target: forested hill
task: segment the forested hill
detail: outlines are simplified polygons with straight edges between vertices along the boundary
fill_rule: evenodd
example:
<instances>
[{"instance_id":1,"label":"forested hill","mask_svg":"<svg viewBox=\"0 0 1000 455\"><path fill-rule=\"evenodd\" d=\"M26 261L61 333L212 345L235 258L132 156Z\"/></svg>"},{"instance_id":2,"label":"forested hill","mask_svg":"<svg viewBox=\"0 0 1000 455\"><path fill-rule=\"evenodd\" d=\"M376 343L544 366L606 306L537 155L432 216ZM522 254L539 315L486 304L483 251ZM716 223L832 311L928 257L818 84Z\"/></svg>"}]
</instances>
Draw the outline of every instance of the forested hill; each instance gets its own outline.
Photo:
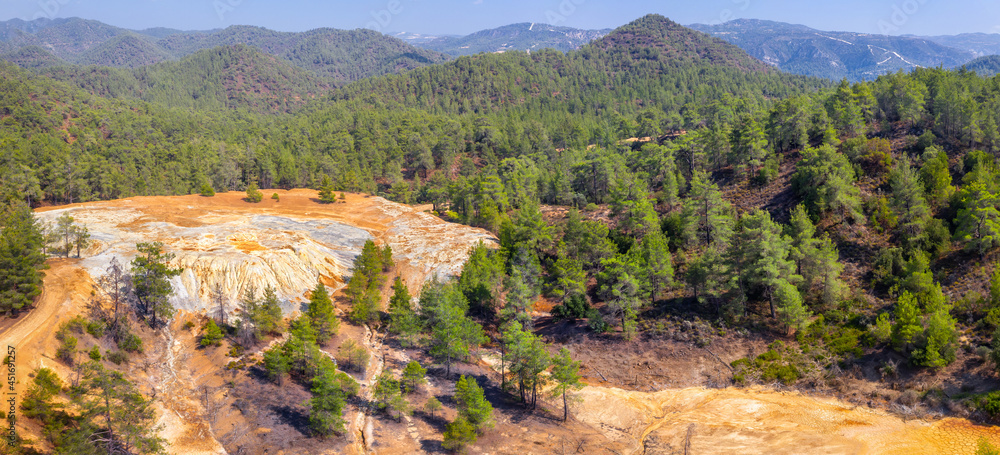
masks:
<instances>
[{"instance_id":1,"label":"forested hill","mask_svg":"<svg viewBox=\"0 0 1000 455\"><path fill-rule=\"evenodd\" d=\"M521 112L535 118L546 118L549 126L587 123L606 122L619 125L621 116L634 118L638 112L647 110L659 117L668 117L671 125L678 127L684 123L683 115L695 120L715 101L738 96L759 104L768 98L786 96L823 87L828 84L820 80L784 74L756 61L738 48L723 41L683 27L660 15L649 15L626 25L576 51L565 53L545 51L531 53L513 52L462 57L455 61L398 75L361 81L336 91L334 100L356 99L379 105L401 105L443 114ZM641 135L650 132L624 128ZM576 136L583 140L593 140L590 136Z\"/></svg>"},{"instance_id":2,"label":"forested hill","mask_svg":"<svg viewBox=\"0 0 1000 455\"><path fill-rule=\"evenodd\" d=\"M474 55L472 54L512 51L538 51L544 49L552 49L566 52L577 49L593 40L604 36L609 33L610 29L596 30L586 30L535 23L518 23L492 29L484 30L460 37L443 37L428 41L413 43L419 47L445 53L452 56Z\"/></svg>"},{"instance_id":3,"label":"forested hill","mask_svg":"<svg viewBox=\"0 0 1000 455\"><path fill-rule=\"evenodd\" d=\"M992 56L979 57L963 66L968 70L973 71L982 76L993 76L1000 73L1000 55L990 55Z\"/></svg>"},{"instance_id":4,"label":"forested hill","mask_svg":"<svg viewBox=\"0 0 1000 455\"><path fill-rule=\"evenodd\" d=\"M804 26L764 20L740 19L716 25L695 24L690 27L733 43L758 59L792 73L827 78L835 80L846 78L853 81L872 80L883 74L920 67L956 67L972 59L974 55L967 51L945 46L924 38L875 35L859 33L822 31Z\"/></svg>"},{"instance_id":5,"label":"forested hill","mask_svg":"<svg viewBox=\"0 0 1000 455\"><path fill-rule=\"evenodd\" d=\"M261 186L312 187L326 174L341 188L374 192L400 182L401 176L450 168L464 154L483 165L507 157L533 153L550 154L567 147L584 149L591 144L609 144L632 137L658 136L661 132L733 120L736 108L764 109L774 99L814 92L828 83L764 68L731 45L677 25L663 17L649 15L580 50L565 54L558 52L483 54L405 73L359 81L311 103L298 115L285 119L249 114L247 109L208 111L212 107L280 108L312 93L315 81L273 63L246 46L204 51L181 62L167 62L134 70L59 67L41 70L65 83L5 68L13 94L4 105L9 167L23 173L33 198L62 202L146 194L187 194L208 182L220 189L239 189L255 179ZM64 178L70 150L80 158L67 165L75 177ZM178 146L187 152L158 155ZM281 90L282 84L304 89Z\"/></svg>"},{"instance_id":6,"label":"forested hill","mask_svg":"<svg viewBox=\"0 0 1000 455\"><path fill-rule=\"evenodd\" d=\"M341 84L373 76L399 72L446 61L446 55L412 46L400 40L369 30L338 30L325 28L299 33L288 33L248 26L234 26L221 30L202 32L183 32L165 29L158 29L136 32L89 20L74 18L53 20L41 19L30 22L15 20L0 23L0 54L9 55L9 60L25 67L49 66L53 56L68 64L89 64L114 67L133 68L163 61L179 59L199 51L226 45L249 45L298 67ZM38 47L48 49L52 56L24 50Z\"/></svg>"},{"instance_id":7,"label":"forested hill","mask_svg":"<svg viewBox=\"0 0 1000 455\"><path fill-rule=\"evenodd\" d=\"M448 57L439 53L414 47L399 40L370 30L361 29L349 31L323 28L300 33L278 32L259 27L247 26L233 26L214 33L172 34L159 41L159 45L174 55L185 55L198 50L223 45L245 44L259 49L318 75L340 81L353 81L373 76L395 73L446 61Z\"/></svg>"},{"instance_id":8,"label":"forested hill","mask_svg":"<svg viewBox=\"0 0 1000 455\"><path fill-rule=\"evenodd\" d=\"M247 45L233 45L200 51L177 62L165 62L132 70L93 66L62 66L39 70L41 74L78 86L91 93L109 98L135 98L169 107L197 110L242 109L263 113L287 112L319 96L323 96L331 90L330 82Z\"/></svg>"}]
</instances>

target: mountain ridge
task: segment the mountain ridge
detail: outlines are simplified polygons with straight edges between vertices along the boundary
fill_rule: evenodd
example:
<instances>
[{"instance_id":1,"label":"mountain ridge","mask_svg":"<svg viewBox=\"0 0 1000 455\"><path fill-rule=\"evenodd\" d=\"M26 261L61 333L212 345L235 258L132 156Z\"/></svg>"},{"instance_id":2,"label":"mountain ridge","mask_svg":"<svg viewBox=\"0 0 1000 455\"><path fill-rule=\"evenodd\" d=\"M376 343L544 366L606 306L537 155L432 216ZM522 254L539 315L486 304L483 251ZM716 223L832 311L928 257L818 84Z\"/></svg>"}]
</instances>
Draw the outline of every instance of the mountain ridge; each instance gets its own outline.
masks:
<instances>
[{"instance_id":1,"label":"mountain ridge","mask_svg":"<svg viewBox=\"0 0 1000 455\"><path fill-rule=\"evenodd\" d=\"M166 61L176 61L199 51L226 45L250 45L291 64L342 84L372 76L404 71L448 60L446 55L413 46L402 41L370 30L341 30L324 28L301 32L280 32L253 26L232 26L221 30L203 31L183 31L165 28L156 28L134 31L86 19L69 19L0 22L0 55L15 54L20 50L34 45L44 49L67 64L96 65L123 68L134 68ZM20 55L15 61L23 63L28 67L51 66L49 60L36 52L40 62L30 61L31 53Z\"/></svg>"},{"instance_id":2,"label":"mountain ridge","mask_svg":"<svg viewBox=\"0 0 1000 455\"><path fill-rule=\"evenodd\" d=\"M873 79L880 75L920 67L957 67L975 57L973 53L941 45L926 38L899 36L890 36L848 32L824 31L802 25L754 19L738 19L717 25L691 24L691 28L716 36L740 47L759 60L792 73L827 78L835 80L846 78L853 81Z\"/></svg>"}]
</instances>

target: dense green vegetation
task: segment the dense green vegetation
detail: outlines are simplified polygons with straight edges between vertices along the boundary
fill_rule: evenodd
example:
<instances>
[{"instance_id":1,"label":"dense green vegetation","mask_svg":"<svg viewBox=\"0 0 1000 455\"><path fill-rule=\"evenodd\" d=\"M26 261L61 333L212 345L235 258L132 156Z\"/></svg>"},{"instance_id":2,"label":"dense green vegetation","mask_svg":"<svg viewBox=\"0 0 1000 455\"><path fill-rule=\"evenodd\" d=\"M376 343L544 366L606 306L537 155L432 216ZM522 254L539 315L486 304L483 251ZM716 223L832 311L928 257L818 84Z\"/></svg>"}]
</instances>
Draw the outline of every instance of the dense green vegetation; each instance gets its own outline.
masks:
<instances>
[{"instance_id":1,"label":"dense green vegetation","mask_svg":"<svg viewBox=\"0 0 1000 455\"><path fill-rule=\"evenodd\" d=\"M605 339L656 339L666 320L703 321L716 333L751 332L769 338L767 351L731 363L734 383L831 384L849 367L880 361L883 376L899 375L898 357L913 371L940 372L959 359L1000 359L1000 274L996 265L1000 243L1000 128L1000 78L937 68L885 75L872 82L836 84L778 73L724 42L687 30L661 17L648 15L576 51L479 55L405 73L355 82L292 113L264 115L223 103L190 104L137 93L116 101L7 65L0 66L0 189L12 207L2 220L0 261L26 258L4 276L3 310L25 309L37 294L43 247L54 242L70 253L72 223L54 228L62 240L49 243L27 206L149 194L214 194L214 190L244 190L258 202L261 188L309 186L321 190L320 203L336 203L338 191L363 191L407 203L432 203L435 215L495 232L500 247L475 246L457 279L424 282L416 303L404 280L394 277L387 308L381 306L393 269L392 250L368 241L354 263L346 292L352 322L386 329L402 347L422 350L446 379L487 342L500 348L499 389L533 411L550 380L568 417L567 392L579 386L579 364L536 333L532 311L540 298L554 304L553 315ZM288 339L265 351L263 367L276 383L290 379L311 390L309 429L324 438L344 431L343 408L358 395L358 385L343 370L365 375L370 360L367 350L351 339L340 344L336 363L321 347L336 335L339 323L329 292L318 282L305 314L290 323ZM156 327L170 315L167 256L155 244L141 246L130 277L110 269L101 287L108 296L123 283L134 285L137 301L127 312L109 296L94 309L93 330L114 338L121 351L135 351L132 320ZM202 335L208 350L228 339L245 349L283 330L273 289L259 300L252 289L244 299L239 322L206 321ZM456 386L457 417L446 425L446 446L459 450L490 426L492 409L478 380L462 375ZM399 420L413 410L407 398L426 372L420 364L375 378L372 405ZM81 340L69 328L60 339L64 362L73 362ZM971 401L992 416L1000 398L985 396ZM435 398L424 407L432 414L442 406Z\"/></svg>"},{"instance_id":2,"label":"dense green vegetation","mask_svg":"<svg viewBox=\"0 0 1000 455\"><path fill-rule=\"evenodd\" d=\"M95 66L60 66L41 70L40 74L63 81L105 98L127 98L146 101L160 105L193 110L211 110L238 109L264 113L289 111L330 90L330 82L246 45L233 45L200 51L175 62L166 62L130 70Z\"/></svg>"},{"instance_id":3,"label":"dense green vegetation","mask_svg":"<svg viewBox=\"0 0 1000 455\"><path fill-rule=\"evenodd\" d=\"M9 60L30 68L50 66L54 63L133 68L183 58L201 51L219 47L249 46L337 85L369 77L399 72L446 61L447 56L432 51L416 48L401 41L370 30L339 30L323 28L300 33L286 33L250 26L232 26L222 30L206 32L183 32L175 30L158 29L136 32L89 20L71 18L53 20L41 19L29 22L14 20L0 23L0 52Z\"/></svg>"}]
</instances>

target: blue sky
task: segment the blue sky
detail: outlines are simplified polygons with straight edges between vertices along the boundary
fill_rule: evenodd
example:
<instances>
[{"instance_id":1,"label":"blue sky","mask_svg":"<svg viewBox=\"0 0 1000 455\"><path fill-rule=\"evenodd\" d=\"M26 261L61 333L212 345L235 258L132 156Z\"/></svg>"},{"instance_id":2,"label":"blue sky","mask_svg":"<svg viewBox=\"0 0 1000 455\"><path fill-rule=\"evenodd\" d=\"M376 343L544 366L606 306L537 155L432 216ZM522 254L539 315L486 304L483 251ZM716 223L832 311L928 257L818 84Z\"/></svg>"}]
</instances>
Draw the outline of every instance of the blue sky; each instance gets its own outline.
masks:
<instances>
[{"instance_id":1,"label":"blue sky","mask_svg":"<svg viewBox=\"0 0 1000 455\"><path fill-rule=\"evenodd\" d=\"M719 22L735 18L757 18L804 24L818 29L874 33L931 35L970 32L1000 33L1000 1L992 0L626 0L361 0L352 1L261 0L0 0L0 19L48 17L81 17L133 29L161 26L188 30L221 28L236 24L258 25L281 31L301 31L319 27L348 29L371 28L384 32L395 31L435 34L463 34L517 22L542 22L581 28L614 28L649 13L660 13L682 24Z\"/></svg>"}]
</instances>

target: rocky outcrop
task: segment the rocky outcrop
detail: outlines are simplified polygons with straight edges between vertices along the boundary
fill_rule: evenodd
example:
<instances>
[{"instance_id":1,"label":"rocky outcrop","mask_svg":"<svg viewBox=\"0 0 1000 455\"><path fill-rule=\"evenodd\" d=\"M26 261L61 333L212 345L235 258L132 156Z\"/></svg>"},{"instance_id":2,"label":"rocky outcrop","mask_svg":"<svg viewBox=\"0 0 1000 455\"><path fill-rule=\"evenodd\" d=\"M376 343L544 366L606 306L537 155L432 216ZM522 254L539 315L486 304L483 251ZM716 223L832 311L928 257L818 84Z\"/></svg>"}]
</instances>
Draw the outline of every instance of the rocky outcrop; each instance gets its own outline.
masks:
<instances>
[{"instance_id":1,"label":"rocky outcrop","mask_svg":"<svg viewBox=\"0 0 1000 455\"><path fill-rule=\"evenodd\" d=\"M492 242L492 237L487 231L446 222L411 207L387 201L381 198L350 195L344 204L319 204L312 190L279 191L280 202L268 199L258 205L242 201L242 193L221 194L208 198L197 196L163 197L139 197L116 201L79 204L37 213L42 222L54 225L57 218L67 213L90 230L93 242L80 264L94 277L101 275L115 257L125 265L135 257L137 242L163 242L166 251L174 255L171 266L183 268L182 274L174 280L173 304L179 309L198 311L211 308L214 291L219 290L230 302L236 302L248 286L255 286L259 292L269 286L276 290L287 313L299 310L305 292L314 287L318 279L335 289L342 287L349 278L352 261L369 238L392 247L398 271L414 289L432 275L450 276L459 272L472 246L481 241Z\"/></svg>"}]
</instances>

